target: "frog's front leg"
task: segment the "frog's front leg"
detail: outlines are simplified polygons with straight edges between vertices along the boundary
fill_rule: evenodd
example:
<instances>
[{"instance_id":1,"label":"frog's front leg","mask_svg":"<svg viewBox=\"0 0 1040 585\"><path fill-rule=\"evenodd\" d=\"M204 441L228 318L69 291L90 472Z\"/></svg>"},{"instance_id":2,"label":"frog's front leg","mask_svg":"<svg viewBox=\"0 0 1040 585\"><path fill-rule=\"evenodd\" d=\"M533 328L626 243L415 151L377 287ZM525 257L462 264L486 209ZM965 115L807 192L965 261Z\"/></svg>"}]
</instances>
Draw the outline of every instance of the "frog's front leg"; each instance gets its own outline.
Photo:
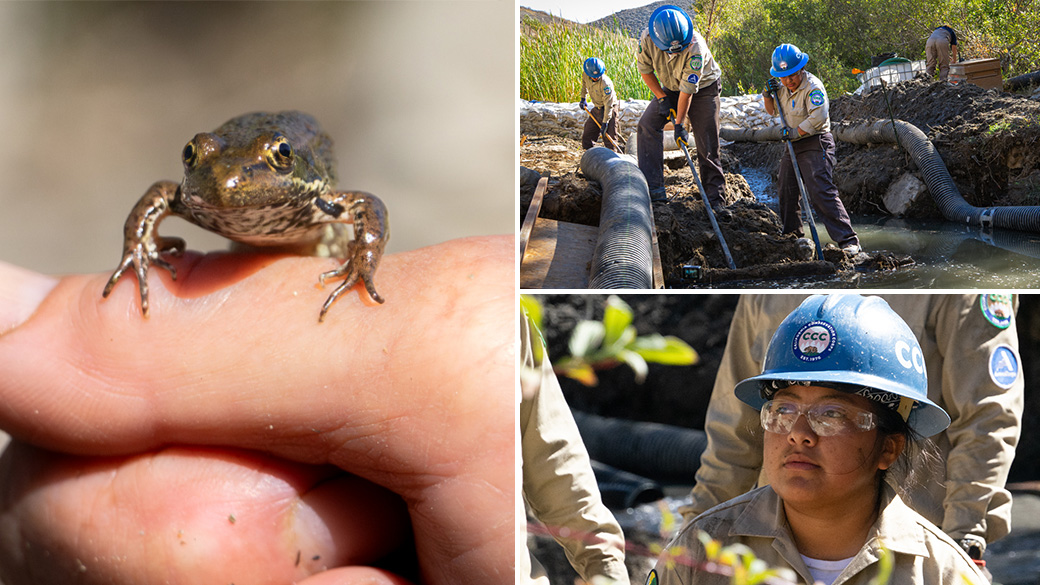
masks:
<instances>
[{"instance_id":1,"label":"frog's front leg","mask_svg":"<svg viewBox=\"0 0 1040 585\"><path fill-rule=\"evenodd\" d=\"M174 213L179 185L171 181L159 181L151 186L145 194L137 203L127 218L124 229L124 248L122 260L105 287L102 296L106 299L124 273L132 267L137 278L141 301L141 309L144 316L148 316L148 295L147 274L150 266L154 264L169 271L172 277L176 278L175 268L159 256L163 252L170 251L177 255L184 251L185 243L183 239L174 237L162 237L157 232L158 224L166 217Z\"/></svg>"},{"instance_id":2,"label":"frog's front leg","mask_svg":"<svg viewBox=\"0 0 1040 585\"><path fill-rule=\"evenodd\" d=\"M345 279L332 293L325 302L319 317L319 323L323 320L326 313L337 298L361 280L372 299L379 303L383 303L383 298L376 292L373 277L389 237L389 227L387 210L379 198L367 192L355 191L334 191L315 199L315 205L325 214L344 222L353 224L354 238L348 245L346 262L338 269L324 273L319 276L319 281L323 286L326 279L343 277Z\"/></svg>"}]
</instances>

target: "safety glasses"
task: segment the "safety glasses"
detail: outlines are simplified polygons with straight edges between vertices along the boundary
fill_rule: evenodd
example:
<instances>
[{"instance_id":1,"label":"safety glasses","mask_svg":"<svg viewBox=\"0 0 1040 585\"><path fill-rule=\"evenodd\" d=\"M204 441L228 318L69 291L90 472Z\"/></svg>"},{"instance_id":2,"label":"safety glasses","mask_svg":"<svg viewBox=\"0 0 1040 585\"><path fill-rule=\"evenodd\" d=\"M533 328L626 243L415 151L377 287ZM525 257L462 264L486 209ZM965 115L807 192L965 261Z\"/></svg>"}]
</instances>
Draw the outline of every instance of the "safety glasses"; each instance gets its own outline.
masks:
<instances>
[{"instance_id":1,"label":"safety glasses","mask_svg":"<svg viewBox=\"0 0 1040 585\"><path fill-rule=\"evenodd\" d=\"M808 405L782 400L772 400L765 403L761 410L761 422L763 429L771 433L786 434L790 432L799 416L805 415L812 431L819 436L830 436L869 431L877 426L877 418L874 413L852 406L838 402L822 402Z\"/></svg>"}]
</instances>

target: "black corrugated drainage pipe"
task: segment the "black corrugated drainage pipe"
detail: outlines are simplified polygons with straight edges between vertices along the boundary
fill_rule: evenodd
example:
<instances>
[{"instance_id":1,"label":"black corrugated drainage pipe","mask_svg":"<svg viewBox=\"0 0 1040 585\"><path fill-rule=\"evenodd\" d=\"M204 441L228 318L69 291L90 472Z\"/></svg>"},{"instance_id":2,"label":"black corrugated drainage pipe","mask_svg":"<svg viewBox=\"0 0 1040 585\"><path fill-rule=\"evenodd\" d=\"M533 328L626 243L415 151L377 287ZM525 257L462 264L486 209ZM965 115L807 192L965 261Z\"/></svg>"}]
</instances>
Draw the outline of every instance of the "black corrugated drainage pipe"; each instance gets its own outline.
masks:
<instances>
[{"instance_id":1,"label":"black corrugated drainage pipe","mask_svg":"<svg viewBox=\"0 0 1040 585\"><path fill-rule=\"evenodd\" d=\"M960 193L941 158L928 138L920 129L904 121L879 120L875 122L852 126L839 125L831 129L836 139L856 144L894 144L899 143L907 150L919 169L929 191L944 217L950 221L988 228L992 227L1017 230L1035 233L1040 232L1040 206L1016 206L979 208L968 203ZM734 141L766 141L779 139L780 127L776 126L754 131L741 129L723 128L719 135L724 139Z\"/></svg>"},{"instance_id":2,"label":"black corrugated drainage pipe","mask_svg":"<svg viewBox=\"0 0 1040 585\"><path fill-rule=\"evenodd\" d=\"M623 509L632 508L640 504L658 501L664 497L663 489L660 484L650 479L615 468L594 460L590 462L597 481L602 500L608 508L617 509Z\"/></svg>"},{"instance_id":3,"label":"black corrugated drainage pipe","mask_svg":"<svg viewBox=\"0 0 1040 585\"><path fill-rule=\"evenodd\" d=\"M601 212L598 237L593 256L588 288L595 289L637 288L648 289L653 287L652 270L652 235L653 225L648 188L645 178L631 157L620 155L604 147L595 147L586 151L579 166L586 177L600 184L602 192Z\"/></svg>"},{"instance_id":4,"label":"black corrugated drainage pipe","mask_svg":"<svg viewBox=\"0 0 1040 585\"><path fill-rule=\"evenodd\" d=\"M700 463L701 454L706 446L706 436L703 431L662 424L603 417L575 411L573 415L583 440L591 458L605 464L661 482L691 485L695 482L695 475Z\"/></svg>"},{"instance_id":5,"label":"black corrugated drainage pipe","mask_svg":"<svg viewBox=\"0 0 1040 585\"><path fill-rule=\"evenodd\" d=\"M1005 91L1017 91L1023 89L1027 89L1040 84L1040 71L1034 71L1034 72L1021 75L1007 79L1004 83L1004 87Z\"/></svg>"}]
</instances>

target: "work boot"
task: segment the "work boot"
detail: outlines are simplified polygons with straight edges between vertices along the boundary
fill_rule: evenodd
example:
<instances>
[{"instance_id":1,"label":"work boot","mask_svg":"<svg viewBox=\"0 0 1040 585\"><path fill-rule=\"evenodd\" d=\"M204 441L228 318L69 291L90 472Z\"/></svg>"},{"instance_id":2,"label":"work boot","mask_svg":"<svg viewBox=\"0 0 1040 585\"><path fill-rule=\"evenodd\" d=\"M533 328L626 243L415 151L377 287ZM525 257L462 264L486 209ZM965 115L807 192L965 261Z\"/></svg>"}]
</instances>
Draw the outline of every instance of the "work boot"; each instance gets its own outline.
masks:
<instances>
[{"instance_id":1,"label":"work boot","mask_svg":"<svg viewBox=\"0 0 1040 585\"><path fill-rule=\"evenodd\" d=\"M733 215L731 211L722 205L717 205L712 207L715 216L719 221L723 220L728 221L732 219Z\"/></svg>"},{"instance_id":2,"label":"work boot","mask_svg":"<svg viewBox=\"0 0 1040 585\"><path fill-rule=\"evenodd\" d=\"M842 248L842 250L846 255L854 257L858 255L862 252L861 246L857 244L849 244Z\"/></svg>"}]
</instances>

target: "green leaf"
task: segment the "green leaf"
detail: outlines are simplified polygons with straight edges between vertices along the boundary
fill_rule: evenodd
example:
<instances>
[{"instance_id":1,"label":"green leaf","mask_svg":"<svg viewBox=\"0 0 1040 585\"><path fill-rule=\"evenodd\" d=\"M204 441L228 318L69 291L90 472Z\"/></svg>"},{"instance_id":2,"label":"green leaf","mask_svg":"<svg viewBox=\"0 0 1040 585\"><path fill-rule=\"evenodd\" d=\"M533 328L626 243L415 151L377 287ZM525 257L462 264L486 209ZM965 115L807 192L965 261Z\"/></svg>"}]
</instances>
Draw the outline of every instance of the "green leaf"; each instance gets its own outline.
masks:
<instances>
[{"instance_id":1,"label":"green leaf","mask_svg":"<svg viewBox=\"0 0 1040 585\"><path fill-rule=\"evenodd\" d=\"M633 319L632 310L625 302L615 295L611 295L607 300L604 312L603 323L605 330L604 346L607 347L613 346L622 336L632 323Z\"/></svg>"},{"instance_id":2,"label":"green leaf","mask_svg":"<svg viewBox=\"0 0 1040 585\"><path fill-rule=\"evenodd\" d=\"M604 338L604 327L602 323L594 321L580 321L575 327L573 331L568 345L571 355L578 357L587 357L596 352L601 345Z\"/></svg>"},{"instance_id":3,"label":"green leaf","mask_svg":"<svg viewBox=\"0 0 1040 585\"><path fill-rule=\"evenodd\" d=\"M653 334L638 338L630 347L648 362L666 365L691 365L697 363L699 359L697 352L683 340L673 336L663 336L659 334Z\"/></svg>"},{"instance_id":4,"label":"green leaf","mask_svg":"<svg viewBox=\"0 0 1040 585\"><path fill-rule=\"evenodd\" d=\"M648 372L648 366L645 360L636 352L628 350L623 350L617 354L617 358L631 367L635 375L635 381L640 384L644 382Z\"/></svg>"}]
</instances>

